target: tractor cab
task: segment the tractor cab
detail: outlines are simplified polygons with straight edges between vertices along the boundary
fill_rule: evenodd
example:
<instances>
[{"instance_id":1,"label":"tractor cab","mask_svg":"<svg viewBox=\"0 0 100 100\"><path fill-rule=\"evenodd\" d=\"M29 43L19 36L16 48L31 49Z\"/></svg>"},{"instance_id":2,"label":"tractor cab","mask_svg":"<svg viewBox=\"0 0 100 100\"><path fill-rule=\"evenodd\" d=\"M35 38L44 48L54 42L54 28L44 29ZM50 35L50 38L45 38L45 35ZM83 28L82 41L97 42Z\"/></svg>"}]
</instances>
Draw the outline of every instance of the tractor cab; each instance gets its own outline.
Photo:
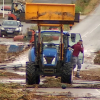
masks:
<instances>
[{"instance_id":1,"label":"tractor cab","mask_svg":"<svg viewBox=\"0 0 100 100\"><path fill-rule=\"evenodd\" d=\"M11 12L13 13L17 13L15 14L19 13L19 14L23 12L25 13L25 9L24 5L23 5L20 3L12 3ZM15 10L15 7L17 4L17 7L19 11L20 12L16 12Z\"/></svg>"},{"instance_id":2,"label":"tractor cab","mask_svg":"<svg viewBox=\"0 0 100 100\"><path fill-rule=\"evenodd\" d=\"M63 56L63 61L67 62L71 60L71 55L69 56L68 57L67 51L68 51L72 54L73 50L69 51L68 46L69 47L70 47L77 43L80 39L81 41L81 35L78 33L70 33L66 31L63 31L63 37L62 37L61 36L61 32L58 30L41 30L40 43L41 41L41 53L42 59L41 57L42 63L43 66L48 65L48 64L52 66L56 66L57 62L56 61L54 65L54 62L52 65L52 62L48 62L48 59L46 63L46 61L47 57L49 60L49 57L52 57L52 59L55 58L59 60L61 52L60 49L61 51L61 37L62 39L63 41L62 40L63 48L64 51L62 52L65 54L61 55ZM38 43L38 36L39 32L37 30L36 32L36 36L34 40L35 40L35 47L37 47ZM79 56L80 58L81 63L83 63L83 57L84 59L83 53L80 52ZM45 58L46 56L46 60ZM67 56L64 56L65 55Z\"/></svg>"},{"instance_id":3,"label":"tractor cab","mask_svg":"<svg viewBox=\"0 0 100 100\"><path fill-rule=\"evenodd\" d=\"M23 4L16 2L17 3L13 2L11 8L11 12L12 13L8 14L8 20L20 20L20 21L24 19L25 19L25 6ZM15 7L18 9L16 12ZM18 7L16 7L16 6L17 6Z\"/></svg>"}]
</instances>

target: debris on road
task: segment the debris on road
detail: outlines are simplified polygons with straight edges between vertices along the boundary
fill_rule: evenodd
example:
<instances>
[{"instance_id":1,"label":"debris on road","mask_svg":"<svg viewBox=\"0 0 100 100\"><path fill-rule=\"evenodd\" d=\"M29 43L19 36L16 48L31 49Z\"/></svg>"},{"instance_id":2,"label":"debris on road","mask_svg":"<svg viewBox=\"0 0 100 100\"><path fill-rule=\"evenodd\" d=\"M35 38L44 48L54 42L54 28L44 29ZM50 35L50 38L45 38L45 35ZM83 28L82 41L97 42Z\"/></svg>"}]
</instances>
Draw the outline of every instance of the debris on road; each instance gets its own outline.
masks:
<instances>
[{"instance_id":1,"label":"debris on road","mask_svg":"<svg viewBox=\"0 0 100 100\"><path fill-rule=\"evenodd\" d=\"M6 61L6 63L10 61L14 61L17 56L18 56L23 52L29 50L29 47L25 47L24 49L24 46L20 47L22 46L10 45L11 46L0 44L0 63L5 63ZM15 47L16 47L16 48L15 49Z\"/></svg>"},{"instance_id":2,"label":"debris on road","mask_svg":"<svg viewBox=\"0 0 100 100\"><path fill-rule=\"evenodd\" d=\"M94 64L100 64L100 50L96 52L96 55L94 60Z\"/></svg>"}]
</instances>

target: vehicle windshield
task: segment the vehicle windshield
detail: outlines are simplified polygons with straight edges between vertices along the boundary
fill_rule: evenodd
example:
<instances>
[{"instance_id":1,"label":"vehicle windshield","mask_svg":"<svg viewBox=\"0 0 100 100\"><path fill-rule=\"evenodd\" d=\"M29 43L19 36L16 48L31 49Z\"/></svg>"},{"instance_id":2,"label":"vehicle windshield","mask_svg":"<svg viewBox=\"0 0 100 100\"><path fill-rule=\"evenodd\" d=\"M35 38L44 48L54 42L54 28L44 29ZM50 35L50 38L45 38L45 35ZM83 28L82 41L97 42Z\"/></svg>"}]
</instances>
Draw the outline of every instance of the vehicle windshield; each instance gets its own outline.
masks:
<instances>
[{"instance_id":1,"label":"vehicle windshield","mask_svg":"<svg viewBox=\"0 0 100 100\"><path fill-rule=\"evenodd\" d=\"M60 40L61 36L59 32L43 32L45 33L41 33L41 38L44 44L45 42L46 44L49 43L60 44Z\"/></svg>"},{"instance_id":2,"label":"vehicle windshield","mask_svg":"<svg viewBox=\"0 0 100 100\"><path fill-rule=\"evenodd\" d=\"M41 40L44 45L44 47L50 47L51 46L52 47L59 46L61 38L61 36L60 32L54 31L56 32L49 31L51 32L47 31L49 32L45 32L41 33Z\"/></svg>"},{"instance_id":3,"label":"vehicle windshield","mask_svg":"<svg viewBox=\"0 0 100 100\"><path fill-rule=\"evenodd\" d=\"M17 26L17 24L18 26L17 21L4 21L2 25L7 26Z\"/></svg>"}]
</instances>

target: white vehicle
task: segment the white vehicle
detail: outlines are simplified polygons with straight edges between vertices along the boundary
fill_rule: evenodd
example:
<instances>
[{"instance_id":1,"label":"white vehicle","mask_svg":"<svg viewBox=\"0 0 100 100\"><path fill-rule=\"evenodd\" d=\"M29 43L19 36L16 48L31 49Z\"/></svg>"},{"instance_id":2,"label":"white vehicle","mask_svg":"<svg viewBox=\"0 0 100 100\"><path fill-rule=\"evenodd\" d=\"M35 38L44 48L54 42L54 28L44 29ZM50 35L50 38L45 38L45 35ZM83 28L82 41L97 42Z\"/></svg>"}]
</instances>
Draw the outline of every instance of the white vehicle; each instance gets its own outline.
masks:
<instances>
[{"instance_id":1,"label":"white vehicle","mask_svg":"<svg viewBox=\"0 0 100 100\"><path fill-rule=\"evenodd\" d=\"M0 33L1 37L9 36L18 35L21 33L22 33L22 28L23 24L22 26L20 21L12 20L5 20L1 23L3 24L0 24L1 28L0 29L1 33L0 31L1 35Z\"/></svg>"},{"instance_id":2,"label":"white vehicle","mask_svg":"<svg viewBox=\"0 0 100 100\"><path fill-rule=\"evenodd\" d=\"M21 33L23 29L22 28L21 22L20 21L16 21L18 22L19 29Z\"/></svg>"}]
</instances>

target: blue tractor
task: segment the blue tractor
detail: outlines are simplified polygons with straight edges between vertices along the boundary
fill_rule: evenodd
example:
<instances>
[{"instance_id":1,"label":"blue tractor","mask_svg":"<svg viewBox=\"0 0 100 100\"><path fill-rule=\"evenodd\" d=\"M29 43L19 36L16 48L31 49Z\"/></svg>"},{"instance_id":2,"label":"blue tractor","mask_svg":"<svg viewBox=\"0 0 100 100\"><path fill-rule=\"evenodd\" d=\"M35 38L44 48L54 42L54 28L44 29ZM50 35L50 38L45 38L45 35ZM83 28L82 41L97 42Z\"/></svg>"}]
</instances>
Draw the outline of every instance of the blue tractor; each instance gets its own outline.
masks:
<instances>
[{"instance_id":1,"label":"blue tractor","mask_svg":"<svg viewBox=\"0 0 100 100\"><path fill-rule=\"evenodd\" d=\"M62 27L61 26L61 31L57 30L41 30L39 29L34 36L34 47L32 47L29 53L29 62L26 63L26 83L29 85L35 84L39 84L40 82L40 75L47 76L54 76L61 77L61 81L62 83L66 83L71 84L72 82L73 76L72 72L73 73L72 63L71 62L72 50L69 50L69 46L71 46L79 41L81 38L80 34L70 33L66 32L68 31L63 31ZM80 55L80 59L82 62L83 58L83 56L81 53Z\"/></svg>"}]
</instances>

